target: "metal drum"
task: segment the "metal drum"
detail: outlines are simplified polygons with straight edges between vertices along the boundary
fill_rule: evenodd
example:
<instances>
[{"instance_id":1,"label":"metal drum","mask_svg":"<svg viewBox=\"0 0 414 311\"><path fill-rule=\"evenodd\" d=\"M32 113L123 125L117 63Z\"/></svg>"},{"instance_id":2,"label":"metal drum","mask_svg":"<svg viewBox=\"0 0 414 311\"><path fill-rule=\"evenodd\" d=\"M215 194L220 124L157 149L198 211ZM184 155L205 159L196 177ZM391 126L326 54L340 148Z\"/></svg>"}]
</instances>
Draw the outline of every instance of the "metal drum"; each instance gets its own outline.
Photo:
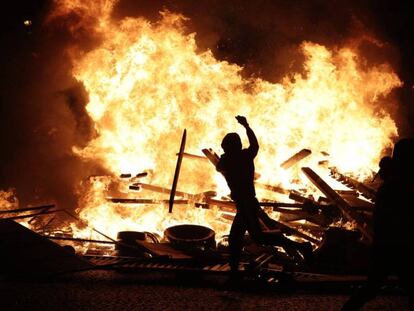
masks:
<instances>
[{"instance_id":1,"label":"metal drum","mask_svg":"<svg viewBox=\"0 0 414 311\"><path fill-rule=\"evenodd\" d=\"M204 226L199 225L187 224L178 225L167 228L164 232L166 239L170 242L172 246L177 248L186 250L197 249L205 250L208 249L212 249L216 247L215 234L214 230Z\"/></svg>"}]
</instances>

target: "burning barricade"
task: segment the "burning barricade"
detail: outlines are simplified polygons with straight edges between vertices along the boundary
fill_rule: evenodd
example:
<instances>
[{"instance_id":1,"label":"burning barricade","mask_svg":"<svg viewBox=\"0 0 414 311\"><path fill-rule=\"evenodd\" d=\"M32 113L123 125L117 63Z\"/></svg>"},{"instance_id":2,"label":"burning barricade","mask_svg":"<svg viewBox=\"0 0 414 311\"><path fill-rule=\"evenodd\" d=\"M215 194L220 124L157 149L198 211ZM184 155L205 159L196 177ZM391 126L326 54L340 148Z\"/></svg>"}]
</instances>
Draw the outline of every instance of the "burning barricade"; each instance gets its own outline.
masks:
<instances>
[{"instance_id":1,"label":"burning barricade","mask_svg":"<svg viewBox=\"0 0 414 311\"><path fill-rule=\"evenodd\" d=\"M97 45L87 51L73 45L69 52L73 77L82 84L90 99L85 109L97 134L86 145L73 147L73 153L79 157L102 165L111 176L93 176L77 185L79 199L76 213L49 205L23 208L11 207L0 211L2 218L19 221L39 234L59 243L71 243L78 254L167 260L171 259L209 261L213 266L228 260L227 236L235 214L235 207L224 179L214 170L218 160L219 140L232 129L231 119L239 113L249 116L260 141L261 150L256 162L255 185L261 207L271 217L279 230L291 239L313 243L317 271L344 272L360 271L367 267L354 260L364 257L372 236L370 225L376 186L363 182L372 177L384 149L389 148L398 134L396 124L384 108L388 103L387 95L402 83L388 64L368 66L354 46L331 48L312 42L304 42L298 47L304 58L303 71L289 74L278 83L243 76L238 65L216 59L212 51L199 51L194 34L188 34L185 25L186 18L179 14L162 11L160 21L150 22L141 18L127 18L116 22L110 18L115 1L99 4L63 1L55 3L57 8L49 17L49 22L81 11L78 22L70 31L85 29L99 37ZM245 239L244 264L259 267L272 267L277 271L304 269L303 260L274 247L261 246ZM54 216L64 214L72 223L62 225ZM179 149L177 144L183 127L189 130L184 135ZM228 267L219 266L216 270L225 271Z\"/></svg>"}]
</instances>

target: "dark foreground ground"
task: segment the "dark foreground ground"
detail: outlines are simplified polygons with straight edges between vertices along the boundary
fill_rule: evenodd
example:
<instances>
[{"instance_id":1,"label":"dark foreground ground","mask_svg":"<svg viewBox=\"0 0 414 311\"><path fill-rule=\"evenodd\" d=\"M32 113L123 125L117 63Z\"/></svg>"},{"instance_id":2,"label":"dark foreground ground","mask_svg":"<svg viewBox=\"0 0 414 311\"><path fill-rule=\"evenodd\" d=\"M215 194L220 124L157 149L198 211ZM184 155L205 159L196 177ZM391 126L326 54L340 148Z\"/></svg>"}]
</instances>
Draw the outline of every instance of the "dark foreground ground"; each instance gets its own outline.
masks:
<instances>
[{"instance_id":1,"label":"dark foreground ground","mask_svg":"<svg viewBox=\"0 0 414 311\"><path fill-rule=\"evenodd\" d=\"M222 282L211 282L181 281L174 278L169 279L159 275L138 273L128 274L111 271L89 271L52 279L31 281L4 279L0 281L0 310L43 310L97 310L101 311L110 310L240 310L339 310L350 293L350 289L335 292L311 290L292 290L288 291L276 290L262 290L250 285L248 289L227 289ZM393 290L376 298L365 306L363 310L408 310L407 299L397 290Z\"/></svg>"}]
</instances>

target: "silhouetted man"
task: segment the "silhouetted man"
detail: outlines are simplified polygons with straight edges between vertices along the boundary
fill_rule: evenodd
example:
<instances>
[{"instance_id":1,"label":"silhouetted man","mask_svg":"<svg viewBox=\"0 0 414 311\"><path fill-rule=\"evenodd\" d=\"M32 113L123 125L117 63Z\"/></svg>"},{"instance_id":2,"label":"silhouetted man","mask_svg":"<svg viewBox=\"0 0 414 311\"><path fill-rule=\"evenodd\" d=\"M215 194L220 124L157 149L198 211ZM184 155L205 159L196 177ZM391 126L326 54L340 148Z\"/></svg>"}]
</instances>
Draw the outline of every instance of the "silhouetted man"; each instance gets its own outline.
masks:
<instances>
[{"instance_id":1,"label":"silhouetted man","mask_svg":"<svg viewBox=\"0 0 414 311\"><path fill-rule=\"evenodd\" d=\"M369 300L376 296L389 275L393 273L399 277L401 284L409 296L410 309L414 310L413 292L412 288L413 276L413 232L412 225L414 205L414 138L406 138L399 141L395 144L392 157L385 157L381 160L379 174L383 182L378 190L373 217L373 227L374 231L370 269L366 286L361 289L347 301L342 310L357 310Z\"/></svg>"},{"instance_id":2,"label":"silhouetted man","mask_svg":"<svg viewBox=\"0 0 414 311\"><path fill-rule=\"evenodd\" d=\"M245 232L248 231L252 239L259 244L282 246L288 253L293 249L298 250L306 259L310 259L312 254L312 248L310 243L301 243L295 242L287 238L281 232L269 232L263 231L260 222L261 217L266 222L268 217L262 210L256 197L254 182L254 159L258 152L259 147L257 139L253 131L250 127L245 117L237 115L236 119L241 125L245 127L249 142L249 147L243 150L241 140L237 133L230 133L225 136L221 145L224 151L217 166L217 170L223 174L231 191L231 198L236 204L237 212L233 221L229 237L230 259L230 263L232 275L235 275L238 270Z\"/></svg>"}]
</instances>

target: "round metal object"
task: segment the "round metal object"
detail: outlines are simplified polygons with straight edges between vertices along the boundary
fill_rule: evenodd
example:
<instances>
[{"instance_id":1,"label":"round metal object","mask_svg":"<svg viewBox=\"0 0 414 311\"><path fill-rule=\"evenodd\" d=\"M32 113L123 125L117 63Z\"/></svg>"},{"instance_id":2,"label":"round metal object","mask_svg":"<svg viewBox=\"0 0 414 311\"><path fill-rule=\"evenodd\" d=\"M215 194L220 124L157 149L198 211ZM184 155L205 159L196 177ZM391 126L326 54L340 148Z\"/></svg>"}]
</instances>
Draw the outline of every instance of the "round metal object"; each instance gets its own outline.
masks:
<instances>
[{"instance_id":1,"label":"round metal object","mask_svg":"<svg viewBox=\"0 0 414 311\"><path fill-rule=\"evenodd\" d=\"M204 226L199 225L187 224L178 225L167 228L164 232L164 234L168 241L175 247L183 249L188 249L201 248L199 249L215 248L216 244L215 239L215 234L214 230Z\"/></svg>"},{"instance_id":2,"label":"round metal object","mask_svg":"<svg viewBox=\"0 0 414 311\"><path fill-rule=\"evenodd\" d=\"M131 231L120 231L119 233L118 231L117 238L119 240L133 240L131 241L139 240L143 241L146 239L146 235L145 232Z\"/></svg>"},{"instance_id":3,"label":"round metal object","mask_svg":"<svg viewBox=\"0 0 414 311\"><path fill-rule=\"evenodd\" d=\"M117 233L117 240L121 244L115 244L115 248L120 256L127 256L140 257L145 255L143 251L140 250L138 245L136 241L146 241L146 235L144 232L132 231L122 231ZM131 245L133 247L127 247Z\"/></svg>"}]
</instances>

